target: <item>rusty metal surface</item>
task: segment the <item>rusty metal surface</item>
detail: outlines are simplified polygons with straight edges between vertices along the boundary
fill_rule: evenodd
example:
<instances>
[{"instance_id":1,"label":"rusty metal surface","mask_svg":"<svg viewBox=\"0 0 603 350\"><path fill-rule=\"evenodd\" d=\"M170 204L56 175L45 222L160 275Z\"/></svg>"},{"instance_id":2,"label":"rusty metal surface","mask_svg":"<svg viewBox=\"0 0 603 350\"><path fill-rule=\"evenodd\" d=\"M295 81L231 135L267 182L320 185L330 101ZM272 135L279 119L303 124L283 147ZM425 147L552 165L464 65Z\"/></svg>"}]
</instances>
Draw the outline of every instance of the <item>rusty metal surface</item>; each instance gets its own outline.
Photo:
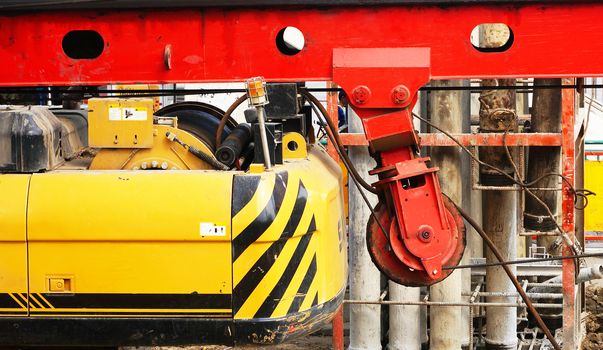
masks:
<instances>
[{"instance_id":1,"label":"rusty metal surface","mask_svg":"<svg viewBox=\"0 0 603 350\"><path fill-rule=\"evenodd\" d=\"M333 332L332 341L332 350L344 350L344 325L343 306L340 306L336 312L334 317L332 321L332 328Z\"/></svg>"},{"instance_id":2,"label":"rusty metal surface","mask_svg":"<svg viewBox=\"0 0 603 350\"><path fill-rule=\"evenodd\" d=\"M564 299L563 300L563 333L564 337L563 350L572 350L576 349L578 344L577 340L579 323L576 319L578 315L576 308L576 302L577 296L575 282L575 263L572 259L567 259L562 261L562 279ZM562 155L562 173L567 179L570 184L574 185L575 159L575 142L574 136L575 110L575 91L571 89L562 89L562 132L563 136ZM568 185L564 181L562 195L562 228L573 242L575 238L574 207L574 198ZM562 255L569 255L573 254L571 247L564 245ZM572 84L574 79L563 79L562 84Z\"/></svg>"},{"instance_id":3,"label":"rusty metal surface","mask_svg":"<svg viewBox=\"0 0 603 350\"><path fill-rule=\"evenodd\" d=\"M329 117L334 125L338 125L338 93L333 91L327 93L327 109ZM327 146L327 152L334 160L338 162L340 161L339 156L335 147L330 141ZM327 85L328 88L335 88L338 86L332 82L328 82Z\"/></svg>"},{"instance_id":4,"label":"rusty metal surface","mask_svg":"<svg viewBox=\"0 0 603 350\"><path fill-rule=\"evenodd\" d=\"M561 146L562 142L562 135L559 133L512 133L505 136L499 133L482 133L478 134L452 134L463 146L501 146L505 143L509 146ZM427 133L419 135L421 146L459 146L455 142L445 135L441 133ZM344 133L339 135L344 145L353 146L368 145L364 134L354 133Z\"/></svg>"}]
</instances>

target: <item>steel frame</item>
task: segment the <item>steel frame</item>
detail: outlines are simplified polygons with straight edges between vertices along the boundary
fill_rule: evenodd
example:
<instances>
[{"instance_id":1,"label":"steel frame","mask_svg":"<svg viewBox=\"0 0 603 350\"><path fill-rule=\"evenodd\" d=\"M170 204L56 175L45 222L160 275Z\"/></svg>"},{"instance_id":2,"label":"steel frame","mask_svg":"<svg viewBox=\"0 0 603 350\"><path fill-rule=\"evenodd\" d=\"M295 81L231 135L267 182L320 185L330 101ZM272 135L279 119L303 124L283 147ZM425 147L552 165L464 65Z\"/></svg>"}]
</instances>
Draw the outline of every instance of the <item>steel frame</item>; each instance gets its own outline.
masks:
<instances>
[{"instance_id":1,"label":"steel frame","mask_svg":"<svg viewBox=\"0 0 603 350\"><path fill-rule=\"evenodd\" d=\"M560 146L562 150L562 174L574 185L575 160L574 153L575 137L574 133L575 113L575 89L563 89L562 94L562 133L520 133L508 134L503 142L503 135L494 133L466 134L456 134L452 135L462 144L467 147L482 146L501 146L505 144L509 146ZM574 264L572 260L565 259L562 264L563 288L563 313L564 349L575 349L578 335L574 326L580 324L578 318L580 313L575 310L578 296L574 282ZM568 185L564 182L561 188L562 194L562 227L568 234L571 240L575 242L574 204L572 195ZM458 145L442 133L420 134L421 146L438 147L453 147ZM350 133L340 135L345 146L360 146L369 144L363 134L355 134ZM572 255L572 250L565 245L563 255ZM567 85L573 84L573 79L564 79L562 84ZM477 185L476 189L493 189L489 187L486 188ZM509 186L508 190L519 190ZM565 340L566 333L570 339ZM334 115L335 121L338 115Z\"/></svg>"},{"instance_id":2,"label":"steel frame","mask_svg":"<svg viewBox=\"0 0 603 350\"><path fill-rule=\"evenodd\" d=\"M306 7L226 8L164 10L120 10L0 13L0 62L6 69L0 70L0 86L101 85L120 83L147 83L240 81L260 74L270 81L335 81L351 94L355 84L366 83L380 93L364 107L393 109L407 106L416 95L416 89L429 79L448 79L603 76L603 69L599 58L603 56L603 43L598 39L603 27L600 15L603 11L603 4L599 2L564 3L551 1L535 3L471 3L452 6L422 5L392 5L368 7L359 6L310 8ZM510 145L561 145L563 154L563 174L574 183L574 90L563 89L563 130L561 135L509 135ZM343 55L352 48L381 50L385 54L391 49L392 66L337 75L333 62L334 52L342 48ZM513 42L504 52L484 52L473 47L469 39L472 30L480 23L506 23L513 32ZM103 52L97 59L72 59L63 52L62 43L66 34L73 30L95 30L103 37ZM576 349L574 265L570 260L563 260L565 349ZM278 32L286 26L297 26L306 36L306 47L297 55L281 54L274 42ZM574 239L574 213L572 197L568 187L563 185L562 223L570 238ZM407 86L409 95L402 104L386 100L382 91ZM494 136L462 136L462 143L500 145L501 141ZM439 136L426 135L424 145L451 145ZM344 137L348 144L362 144L357 134ZM588 46L588 55L575 49L580 45ZM566 79L563 84L572 84L572 79ZM405 95L404 88L395 93Z\"/></svg>"},{"instance_id":3,"label":"steel frame","mask_svg":"<svg viewBox=\"0 0 603 350\"><path fill-rule=\"evenodd\" d=\"M575 164L574 151L575 138L574 133L575 103L575 90L565 88L562 92L562 132L558 134L554 133L535 133L531 134L527 133L507 134L505 142L508 146L561 146L562 152L563 175L573 184ZM562 264L563 286L563 319L564 341L567 334L571 338L564 342L564 349L575 349L574 345L577 344L577 335L574 327L579 324L578 316L579 312L576 312L576 303L578 294L574 282L574 265L572 260L564 260ZM567 184L563 182L562 191L562 226L573 242L575 240L574 207L573 198ZM458 134L454 136L465 146L503 146L503 139L501 134ZM421 145L433 147L449 147L458 145L442 134L421 134ZM368 143L362 134L344 134L340 136L346 146L368 145ZM568 246L563 249L563 255L571 255L572 253ZM572 79L564 79L564 84L570 84ZM571 348L568 343L574 344Z\"/></svg>"}]
</instances>

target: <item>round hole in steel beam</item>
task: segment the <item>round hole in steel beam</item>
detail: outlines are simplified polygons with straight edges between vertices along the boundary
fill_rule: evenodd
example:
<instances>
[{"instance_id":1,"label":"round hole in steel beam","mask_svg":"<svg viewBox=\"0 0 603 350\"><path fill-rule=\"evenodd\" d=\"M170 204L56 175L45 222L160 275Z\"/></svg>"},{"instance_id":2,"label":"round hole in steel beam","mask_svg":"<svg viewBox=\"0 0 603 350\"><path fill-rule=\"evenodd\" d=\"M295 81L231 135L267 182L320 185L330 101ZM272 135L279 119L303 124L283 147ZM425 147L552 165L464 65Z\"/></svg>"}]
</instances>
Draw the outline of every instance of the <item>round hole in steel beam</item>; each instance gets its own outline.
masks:
<instances>
[{"instance_id":1,"label":"round hole in steel beam","mask_svg":"<svg viewBox=\"0 0 603 350\"><path fill-rule=\"evenodd\" d=\"M74 30L69 32L63 37L62 44L62 49L67 56L73 59L96 59L103 53L105 45L104 39L97 31L91 30Z\"/></svg>"},{"instance_id":2,"label":"round hole in steel beam","mask_svg":"<svg viewBox=\"0 0 603 350\"><path fill-rule=\"evenodd\" d=\"M305 45L305 38L303 33L296 27L289 26L280 30L277 35L276 40L276 45L279 51L284 54L290 56L295 55L302 51Z\"/></svg>"},{"instance_id":3,"label":"round hole in steel beam","mask_svg":"<svg viewBox=\"0 0 603 350\"><path fill-rule=\"evenodd\" d=\"M478 51L486 53L505 52L513 45L514 39L514 34L510 27L503 23L484 23L476 26L472 31L470 39L472 46Z\"/></svg>"}]
</instances>

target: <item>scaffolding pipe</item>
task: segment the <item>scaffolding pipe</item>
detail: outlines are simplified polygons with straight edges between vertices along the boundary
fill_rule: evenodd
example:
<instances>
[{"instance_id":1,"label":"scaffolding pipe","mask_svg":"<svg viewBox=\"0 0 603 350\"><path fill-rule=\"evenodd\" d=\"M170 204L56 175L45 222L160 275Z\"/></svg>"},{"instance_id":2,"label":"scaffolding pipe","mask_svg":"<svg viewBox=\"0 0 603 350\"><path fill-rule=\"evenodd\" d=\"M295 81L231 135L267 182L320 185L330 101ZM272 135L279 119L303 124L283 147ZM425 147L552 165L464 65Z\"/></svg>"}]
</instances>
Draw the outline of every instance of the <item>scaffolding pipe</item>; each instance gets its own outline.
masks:
<instances>
[{"instance_id":1,"label":"scaffolding pipe","mask_svg":"<svg viewBox=\"0 0 603 350\"><path fill-rule=\"evenodd\" d=\"M591 267L582 268L579 272L578 276L576 280L576 284L580 284L586 282L596 279L600 279L603 278L603 265L598 264ZM552 288L560 288L562 281L562 276L560 275L541 283L537 286L534 287L529 290L530 293L543 293Z\"/></svg>"},{"instance_id":2,"label":"scaffolding pipe","mask_svg":"<svg viewBox=\"0 0 603 350\"><path fill-rule=\"evenodd\" d=\"M448 302L426 301L425 300L419 301L410 301L368 300L344 300L344 303L355 305L412 305L446 307L476 307L474 306L487 307L512 308L521 308L526 307L526 304L522 302ZM563 307L562 303L557 304L551 303L532 303L533 307L544 308L557 308L562 309Z\"/></svg>"},{"instance_id":3,"label":"scaffolding pipe","mask_svg":"<svg viewBox=\"0 0 603 350\"><path fill-rule=\"evenodd\" d=\"M494 297L492 296L520 298L520 295L516 292L478 292L476 296L483 297ZM540 293L528 292L527 295L532 299L541 299L545 298L550 299L562 299L564 294L558 293ZM463 293L463 296L472 296L474 293Z\"/></svg>"},{"instance_id":4,"label":"scaffolding pipe","mask_svg":"<svg viewBox=\"0 0 603 350\"><path fill-rule=\"evenodd\" d=\"M349 185L349 289L351 298L373 300L379 298L381 293L380 286L381 274L373 263L367 250L366 237L366 225L370 216L370 211L364 202L357 187ZM350 337L349 350L381 350L381 318L380 307L375 305L350 305ZM368 172L375 167L374 161L370 156L366 147L349 147L349 156L359 173L369 182L377 181L368 176ZM348 123L350 132L363 132L363 127L360 119L351 108L348 108ZM373 206L377 203L377 199L372 193L366 193Z\"/></svg>"},{"instance_id":5,"label":"scaffolding pipe","mask_svg":"<svg viewBox=\"0 0 603 350\"><path fill-rule=\"evenodd\" d=\"M404 306L391 305L388 310L389 314L388 343L387 350L420 350L422 342L422 333L426 331L427 324L422 322L421 307L408 305ZM420 287L408 287L397 284L391 281L388 282L389 296L389 300L396 301L419 301L421 292ZM420 114L419 108L415 111Z\"/></svg>"},{"instance_id":6,"label":"scaffolding pipe","mask_svg":"<svg viewBox=\"0 0 603 350\"><path fill-rule=\"evenodd\" d=\"M517 192L511 191L483 191L482 196L482 215L484 231L491 239L502 255L504 260L517 260ZM484 90L480 97L480 132L497 132L502 133L517 132L517 116L514 109L515 103L515 93L511 90ZM518 339L516 334L517 318L516 310L492 306L486 307L486 334L485 341L487 350L511 350L517 348ZM491 266L486 268L486 292L505 292L510 293L515 291L515 287L501 266ZM503 147L481 147L479 153L482 160L499 168L511 176L516 172ZM480 171L480 181L482 185L511 186L504 176L488 168L482 167ZM498 25L489 25L484 36L487 45L496 44L496 40L507 28L497 28ZM481 82L485 86L507 86L514 85L514 80L491 80ZM488 298L488 302L499 303L509 303L513 301L513 297L496 296ZM488 248L485 255L487 263L498 261L495 254ZM510 264L509 268L516 274L516 266Z\"/></svg>"},{"instance_id":7,"label":"scaffolding pipe","mask_svg":"<svg viewBox=\"0 0 603 350\"><path fill-rule=\"evenodd\" d=\"M450 306L446 307L430 307L430 350L460 350L462 346L468 346L469 342L468 331L468 319L463 323L461 316L461 308ZM462 133L463 104L460 91L434 91L430 92L428 112L432 122L450 133ZM440 168L438 173L442 192L449 196L454 202L461 206L462 198L461 165L460 149L453 147L438 147L431 149L431 157L434 165ZM437 302L447 302L456 303L461 302L462 282L462 271L454 271L450 276L441 282L431 286L430 291L431 299ZM463 86L463 81L434 81L431 86Z\"/></svg>"}]
</instances>

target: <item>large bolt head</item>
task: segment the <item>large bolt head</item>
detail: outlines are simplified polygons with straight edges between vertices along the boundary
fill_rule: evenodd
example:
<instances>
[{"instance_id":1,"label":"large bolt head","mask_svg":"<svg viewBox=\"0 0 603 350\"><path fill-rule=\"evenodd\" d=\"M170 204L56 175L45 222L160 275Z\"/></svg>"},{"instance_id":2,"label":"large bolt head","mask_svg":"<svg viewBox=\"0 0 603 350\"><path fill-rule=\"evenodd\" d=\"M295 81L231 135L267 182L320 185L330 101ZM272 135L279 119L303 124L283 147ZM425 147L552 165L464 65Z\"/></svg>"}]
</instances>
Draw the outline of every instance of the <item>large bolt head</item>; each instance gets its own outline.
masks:
<instances>
[{"instance_id":1,"label":"large bolt head","mask_svg":"<svg viewBox=\"0 0 603 350\"><path fill-rule=\"evenodd\" d=\"M418 239L423 242L427 243L431 241L433 238L434 234L433 230L430 226L426 225L422 225L418 230L417 235Z\"/></svg>"},{"instance_id":2,"label":"large bolt head","mask_svg":"<svg viewBox=\"0 0 603 350\"><path fill-rule=\"evenodd\" d=\"M371 91L368 87L363 85L364 86L358 86L353 89L352 94L352 98L354 102L354 103L359 105L367 103L371 96Z\"/></svg>"},{"instance_id":3,"label":"large bolt head","mask_svg":"<svg viewBox=\"0 0 603 350\"><path fill-rule=\"evenodd\" d=\"M397 85L392 91L392 101L396 104L403 104L407 102L410 98L410 91L406 86L402 85Z\"/></svg>"}]
</instances>

